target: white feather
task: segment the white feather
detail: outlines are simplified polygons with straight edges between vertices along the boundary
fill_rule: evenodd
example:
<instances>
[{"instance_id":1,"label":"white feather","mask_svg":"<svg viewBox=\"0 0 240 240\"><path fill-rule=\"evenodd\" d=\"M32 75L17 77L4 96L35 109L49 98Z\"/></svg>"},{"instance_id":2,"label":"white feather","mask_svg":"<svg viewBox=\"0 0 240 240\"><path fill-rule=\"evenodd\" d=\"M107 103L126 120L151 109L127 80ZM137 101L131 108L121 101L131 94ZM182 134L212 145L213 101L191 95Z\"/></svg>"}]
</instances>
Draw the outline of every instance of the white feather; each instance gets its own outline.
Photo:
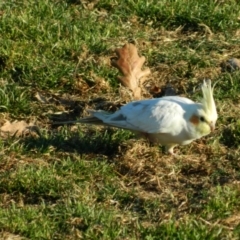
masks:
<instances>
[{"instance_id":1,"label":"white feather","mask_svg":"<svg viewBox=\"0 0 240 240\"><path fill-rule=\"evenodd\" d=\"M78 122L92 124L97 124L109 126L126 129L142 134L151 141L167 146L169 152L173 154L173 149L175 145L182 144L180 145L188 144L194 140L208 134L215 125L217 119L217 115L211 87L211 80L202 84L203 99L203 103L196 103L187 98L176 96L168 96L157 99L142 100L129 103L123 106L119 110L114 113L110 113L100 110L89 110L91 116L86 118L81 119L73 122Z\"/></svg>"}]
</instances>

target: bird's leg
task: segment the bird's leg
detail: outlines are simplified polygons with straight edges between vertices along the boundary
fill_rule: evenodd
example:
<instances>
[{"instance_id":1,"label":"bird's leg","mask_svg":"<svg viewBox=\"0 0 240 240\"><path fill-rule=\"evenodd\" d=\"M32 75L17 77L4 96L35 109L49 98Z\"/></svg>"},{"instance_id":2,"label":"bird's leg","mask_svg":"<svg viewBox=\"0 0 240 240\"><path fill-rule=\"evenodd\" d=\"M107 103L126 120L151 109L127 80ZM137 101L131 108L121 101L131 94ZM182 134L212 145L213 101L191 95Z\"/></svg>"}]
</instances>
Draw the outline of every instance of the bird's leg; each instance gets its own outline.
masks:
<instances>
[{"instance_id":1,"label":"bird's leg","mask_svg":"<svg viewBox=\"0 0 240 240\"><path fill-rule=\"evenodd\" d=\"M175 154L173 150L175 149L173 148L177 145L168 145L167 144L166 149L170 155L175 156L177 156L177 154Z\"/></svg>"}]
</instances>

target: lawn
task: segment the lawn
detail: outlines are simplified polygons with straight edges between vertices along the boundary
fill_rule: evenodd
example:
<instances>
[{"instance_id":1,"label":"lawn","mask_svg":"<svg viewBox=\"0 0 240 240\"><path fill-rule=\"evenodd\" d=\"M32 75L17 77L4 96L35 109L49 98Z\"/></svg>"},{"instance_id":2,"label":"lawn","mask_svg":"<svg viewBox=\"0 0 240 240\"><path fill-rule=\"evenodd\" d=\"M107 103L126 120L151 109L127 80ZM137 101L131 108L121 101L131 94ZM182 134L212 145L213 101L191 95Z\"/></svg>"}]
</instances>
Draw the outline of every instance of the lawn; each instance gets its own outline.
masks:
<instances>
[{"instance_id":1,"label":"lawn","mask_svg":"<svg viewBox=\"0 0 240 240\"><path fill-rule=\"evenodd\" d=\"M0 147L0 239L102 239L127 240L144 239L148 240L171 239L240 239L240 122L239 118L240 96L240 69L233 67L227 60L240 57L240 6L238 1L154 0L94 0L90 1L70 0L1 0L0 5L0 123L1 132ZM115 111L122 105L133 100L130 92L118 83L119 71L111 65L111 59L116 56L115 49L123 47L127 43L132 43L137 47L139 55L146 57L144 68L149 68L151 73L147 78L143 90L143 98L162 97L170 85L175 94L198 101L201 97L199 86L205 78L210 78L215 85L214 94L219 117L215 131L209 135L186 146L179 146L175 150L179 157L168 156L161 146L153 146L143 139L137 139L130 131L97 126L53 124L62 121L78 119L87 115L87 109L100 109Z\"/></svg>"}]
</instances>

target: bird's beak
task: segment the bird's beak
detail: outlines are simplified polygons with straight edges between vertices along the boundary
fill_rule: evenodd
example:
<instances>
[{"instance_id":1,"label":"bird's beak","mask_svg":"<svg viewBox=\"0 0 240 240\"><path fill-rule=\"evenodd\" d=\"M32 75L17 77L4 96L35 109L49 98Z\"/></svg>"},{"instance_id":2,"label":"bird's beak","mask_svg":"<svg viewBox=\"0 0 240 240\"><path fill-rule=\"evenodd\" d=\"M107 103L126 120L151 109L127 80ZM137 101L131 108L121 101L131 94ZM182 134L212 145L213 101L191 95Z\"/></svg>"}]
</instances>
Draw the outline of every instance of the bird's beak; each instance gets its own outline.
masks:
<instances>
[{"instance_id":1,"label":"bird's beak","mask_svg":"<svg viewBox=\"0 0 240 240\"><path fill-rule=\"evenodd\" d=\"M215 124L213 123L211 123L209 124L211 132L213 132L215 129Z\"/></svg>"}]
</instances>

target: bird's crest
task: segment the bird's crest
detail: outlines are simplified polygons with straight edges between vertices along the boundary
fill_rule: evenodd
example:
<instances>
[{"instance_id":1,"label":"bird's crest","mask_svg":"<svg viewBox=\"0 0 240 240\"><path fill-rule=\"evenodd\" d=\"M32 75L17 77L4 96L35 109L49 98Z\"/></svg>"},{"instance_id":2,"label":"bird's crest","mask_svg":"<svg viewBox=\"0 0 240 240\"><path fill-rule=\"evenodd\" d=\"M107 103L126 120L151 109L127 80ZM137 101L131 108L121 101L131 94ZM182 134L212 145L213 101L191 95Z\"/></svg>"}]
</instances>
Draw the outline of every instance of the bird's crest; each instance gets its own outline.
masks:
<instances>
[{"instance_id":1,"label":"bird's crest","mask_svg":"<svg viewBox=\"0 0 240 240\"><path fill-rule=\"evenodd\" d=\"M208 115L212 116L213 119L217 119L217 114L215 102L213 96L213 89L211 85L211 80L209 79L205 80L204 79L202 86L201 85L203 96L202 102L204 109Z\"/></svg>"}]
</instances>

